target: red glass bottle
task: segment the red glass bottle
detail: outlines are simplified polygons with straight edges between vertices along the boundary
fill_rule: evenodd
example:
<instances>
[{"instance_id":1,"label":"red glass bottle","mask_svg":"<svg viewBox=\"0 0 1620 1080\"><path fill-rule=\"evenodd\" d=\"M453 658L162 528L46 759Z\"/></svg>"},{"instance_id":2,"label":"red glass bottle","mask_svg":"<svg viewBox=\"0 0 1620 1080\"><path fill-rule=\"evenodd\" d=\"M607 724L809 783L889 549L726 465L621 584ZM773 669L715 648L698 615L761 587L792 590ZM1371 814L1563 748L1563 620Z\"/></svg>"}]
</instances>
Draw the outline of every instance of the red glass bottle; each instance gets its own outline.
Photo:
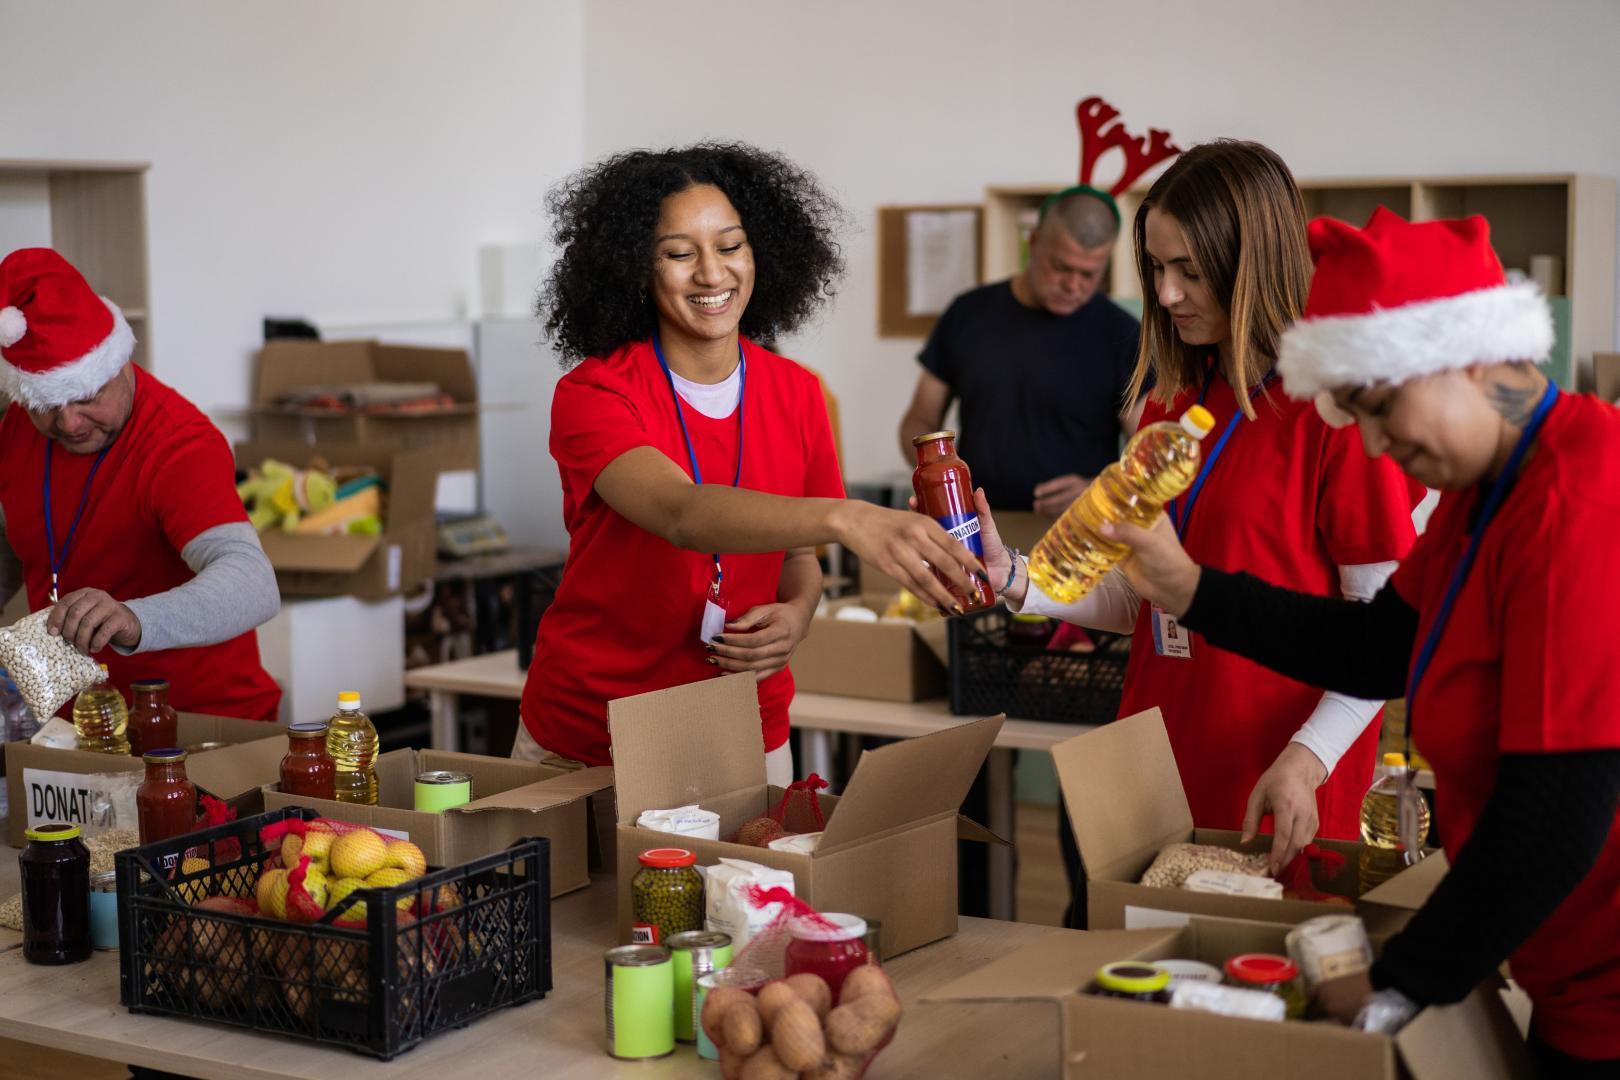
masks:
<instances>
[{"instance_id":1,"label":"red glass bottle","mask_svg":"<svg viewBox=\"0 0 1620 1080\"><path fill-rule=\"evenodd\" d=\"M196 787L187 779L185 769L186 751L176 748L161 748L147 751L142 757L145 764L145 777L136 795L140 843L144 845L194 831L196 827L197 807Z\"/></svg>"},{"instance_id":2,"label":"red glass bottle","mask_svg":"<svg viewBox=\"0 0 1620 1080\"><path fill-rule=\"evenodd\" d=\"M168 703L169 683L165 680L140 680L130 683L133 699L126 731L132 756L142 756L149 750L175 746L179 743L176 712Z\"/></svg>"},{"instance_id":3,"label":"red glass bottle","mask_svg":"<svg viewBox=\"0 0 1620 1080\"><path fill-rule=\"evenodd\" d=\"M839 913L824 913L818 918L803 915L789 922L790 939L784 957L786 975L809 973L821 976L831 989L834 1005L838 1000L842 984L849 973L870 961L865 938L867 927L865 921L856 916Z\"/></svg>"},{"instance_id":4,"label":"red glass bottle","mask_svg":"<svg viewBox=\"0 0 1620 1080\"><path fill-rule=\"evenodd\" d=\"M280 788L283 793L330 800L335 799L336 765L327 750L326 742L329 726L324 722L306 722L290 725L288 729L288 749L280 764Z\"/></svg>"},{"instance_id":5,"label":"red glass bottle","mask_svg":"<svg viewBox=\"0 0 1620 1080\"><path fill-rule=\"evenodd\" d=\"M956 431L938 431L913 438L917 459L912 481L919 511L933 518L981 562L983 553L980 528L973 497L974 490L969 469L955 451ZM952 586L951 592L966 611L981 610L995 605L995 597L989 583L975 578L975 589L971 595L964 597ZM935 576L950 587L944 575L936 567Z\"/></svg>"}]
</instances>

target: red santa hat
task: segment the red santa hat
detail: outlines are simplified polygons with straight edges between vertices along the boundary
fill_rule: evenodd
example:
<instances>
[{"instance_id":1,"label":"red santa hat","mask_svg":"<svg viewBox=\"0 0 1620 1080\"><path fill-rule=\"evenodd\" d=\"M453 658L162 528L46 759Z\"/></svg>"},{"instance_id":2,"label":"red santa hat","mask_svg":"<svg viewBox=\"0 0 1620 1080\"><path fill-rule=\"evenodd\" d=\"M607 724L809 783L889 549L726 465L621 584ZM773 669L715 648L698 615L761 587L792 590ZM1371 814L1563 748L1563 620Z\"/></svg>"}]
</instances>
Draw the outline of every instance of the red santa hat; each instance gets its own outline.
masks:
<instances>
[{"instance_id":1,"label":"red santa hat","mask_svg":"<svg viewBox=\"0 0 1620 1080\"><path fill-rule=\"evenodd\" d=\"M1550 308L1533 284L1508 284L1489 240L1489 225L1482 216L1411 224L1385 207L1378 207L1363 230L1329 217L1311 221L1308 238L1316 268L1302 319L1282 334L1277 365L1287 392L1295 398L1315 398L1324 419L1336 427L1350 423L1352 418L1335 404L1329 392L1336 388L1400 383L1423 375L1490 362L1543 361L1550 353L1554 340Z\"/></svg>"},{"instance_id":2,"label":"red santa hat","mask_svg":"<svg viewBox=\"0 0 1620 1080\"><path fill-rule=\"evenodd\" d=\"M136 341L118 306L96 294L79 271L53 250L45 248L17 249L0 261L0 392L32 410L46 410L95 396L129 361Z\"/></svg>"}]
</instances>

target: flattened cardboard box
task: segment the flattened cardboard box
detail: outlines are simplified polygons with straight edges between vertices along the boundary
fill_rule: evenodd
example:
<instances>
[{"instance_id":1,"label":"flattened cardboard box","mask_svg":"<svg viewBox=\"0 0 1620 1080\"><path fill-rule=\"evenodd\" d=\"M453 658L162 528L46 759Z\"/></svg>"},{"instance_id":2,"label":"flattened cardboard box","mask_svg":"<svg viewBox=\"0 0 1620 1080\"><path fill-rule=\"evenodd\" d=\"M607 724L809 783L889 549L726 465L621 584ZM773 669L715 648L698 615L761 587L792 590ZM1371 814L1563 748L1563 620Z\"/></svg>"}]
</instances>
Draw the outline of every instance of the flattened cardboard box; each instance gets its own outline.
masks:
<instances>
[{"instance_id":1,"label":"flattened cardboard box","mask_svg":"<svg viewBox=\"0 0 1620 1080\"><path fill-rule=\"evenodd\" d=\"M1523 1042L1500 994L1496 976L1457 1005L1427 1008L1393 1038L1325 1022L1259 1021L1097 996L1090 992L1096 970L1116 960L1195 959L1220 966L1228 957L1246 952L1284 953L1288 925L1190 915L1185 927L1128 931L1054 932L924 996L923 1004L1028 1002L1060 1009L1059 1075L1072 1080L1104 1080L1116 1077L1198 1077L1207 1080L1245 1080L1309 1076L1314 1080L1427 1080L1504 1080L1531 1075Z\"/></svg>"},{"instance_id":2,"label":"flattened cardboard box","mask_svg":"<svg viewBox=\"0 0 1620 1080\"><path fill-rule=\"evenodd\" d=\"M144 773L144 765L139 758L77 750L55 749L23 742L4 743L9 816L7 842L15 848L26 845L26 828L41 821L68 821L85 826L87 832L136 827L132 791L119 802L95 778ZM206 742L224 742L232 745L189 755L186 764L188 778L200 789L219 798L235 809L240 818L262 811L261 784L275 780L285 748L284 729L275 723L180 713L177 726L178 740L184 747Z\"/></svg>"},{"instance_id":3,"label":"flattened cardboard box","mask_svg":"<svg viewBox=\"0 0 1620 1080\"><path fill-rule=\"evenodd\" d=\"M269 457L302 468L319 456L332 466L368 466L377 470L387 488L383 533L379 536L317 536L290 534L273 528L259 534L261 543L276 572L278 586L284 594L323 596L351 595L370 600L384 599L434 577L437 556L434 505L440 460L432 450L408 450L376 444L331 444L316 446L293 442L249 442L235 446L238 467L252 469Z\"/></svg>"},{"instance_id":4,"label":"flattened cardboard box","mask_svg":"<svg viewBox=\"0 0 1620 1080\"><path fill-rule=\"evenodd\" d=\"M629 941L632 913L630 882L639 868L638 855L651 848L676 846L694 850L700 866L712 866L723 856L792 871L797 895L819 910L851 913L882 921L882 953L885 959L954 934L957 927L957 838L999 842L995 836L957 813L1000 728L1002 717L987 718L864 753L842 796L820 798L827 825L818 851L807 855L672 835L635 826L641 812L696 804L721 814L720 835L734 835L742 824L775 808L783 792L766 784L756 680L745 672L609 702L608 713L616 776L619 940ZM815 823L796 816L787 822L790 831L813 831Z\"/></svg>"},{"instance_id":5,"label":"flattened cardboard box","mask_svg":"<svg viewBox=\"0 0 1620 1080\"><path fill-rule=\"evenodd\" d=\"M1344 913L1350 908L1344 903L1238 897L1137 884L1163 846L1176 842L1194 842L1250 851L1268 851L1272 838L1263 835L1245 847L1240 832L1195 828L1160 711L1155 708L1095 729L1053 746L1052 755L1086 872L1088 926L1094 930L1126 928L1127 908L1145 908L1233 918L1295 923L1324 914ZM1364 895L1357 896L1360 843L1318 840L1318 846L1342 854L1345 863L1331 879L1319 875L1315 884L1324 891L1348 898L1373 933L1397 930L1426 899L1447 869L1443 855L1435 853Z\"/></svg>"},{"instance_id":6,"label":"flattened cardboard box","mask_svg":"<svg viewBox=\"0 0 1620 1080\"><path fill-rule=\"evenodd\" d=\"M825 613L814 617L806 637L794 653L791 665L797 690L900 702L927 700L945 694L948 658L945 621L939 618L922 623L893 618L874 623L838 620L834 615L839 609L859 604L882 614L897 594L877 592L830 602Z\"/></svg>"},{"instance_id":7,"label":"flattened cardboard box","mask_svg":"<svg viewBox=\"0 0 1620 1080\"><path fill-rule=\"evenodd\" d=\"M452 866L505 849L513 841L532 835L549 839L552 895L557 896L588 886L592 797L611 797L613 769L595 768L571 771L502 758L442 751L401 749L379 755L377 765L379 805L366 806L281 793L278 782L264 789L265 809L293 806L312 808L331 818L403 833L420 847L431 866ZM435 814L414 810L414 781L420 773L437 769L470 773L474 798L469 804Z\"/></svg>"},{"instance_id":8,"label":"flattened cardboard box","mask_svg":"<svg viewBox=\"0 0 1620 1080\"><path fill-rule=\"evenodd\" d=\"M253 406L254 440L309 442L324 444L332 442L375 442L412 449L431 448L438 466L448 471L479 468L479 409L476 382L468 354L464 350L383 344L367 340L325 342L294 340L269 342L259 352ZM452 408L421 413L365 414L334 410L284 406L277 403L282 394L312 386L329 386L369 382L434 383L455 402Z\"/></svg>"}]
</instances>

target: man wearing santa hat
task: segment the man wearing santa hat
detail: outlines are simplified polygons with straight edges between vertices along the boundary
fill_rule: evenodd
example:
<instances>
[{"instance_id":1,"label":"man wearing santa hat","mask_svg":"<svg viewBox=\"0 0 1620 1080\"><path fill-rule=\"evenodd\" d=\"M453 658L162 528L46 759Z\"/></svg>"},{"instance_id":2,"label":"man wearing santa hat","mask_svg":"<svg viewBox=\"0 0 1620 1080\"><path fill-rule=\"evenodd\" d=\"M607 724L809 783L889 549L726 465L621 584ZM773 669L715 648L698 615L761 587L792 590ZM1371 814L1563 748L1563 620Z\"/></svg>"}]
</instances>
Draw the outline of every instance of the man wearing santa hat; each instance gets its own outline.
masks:
<instances>
[{"instance_id":1,"label":"man wearing santa hat","mask_svg":"<svg viewBox=\"0 0 1620 1080\"><path fill-rule=\"evenodd\" d=\"M171 684L170 703L180 711L274 721L281 693L260 662L254 628L276 615L280 600L272 570L234 488L234 461L225 439L194 405L130 360L136 340L117 306L96 294L80 273L54 250L37 248L14 251L0 262L0 394L10 400L0 423L0 605L26 585L31 611L54 605L47 626L107 665L112 683L127 693L132 680L165 679Z\"/></svg>"}]
</instances>

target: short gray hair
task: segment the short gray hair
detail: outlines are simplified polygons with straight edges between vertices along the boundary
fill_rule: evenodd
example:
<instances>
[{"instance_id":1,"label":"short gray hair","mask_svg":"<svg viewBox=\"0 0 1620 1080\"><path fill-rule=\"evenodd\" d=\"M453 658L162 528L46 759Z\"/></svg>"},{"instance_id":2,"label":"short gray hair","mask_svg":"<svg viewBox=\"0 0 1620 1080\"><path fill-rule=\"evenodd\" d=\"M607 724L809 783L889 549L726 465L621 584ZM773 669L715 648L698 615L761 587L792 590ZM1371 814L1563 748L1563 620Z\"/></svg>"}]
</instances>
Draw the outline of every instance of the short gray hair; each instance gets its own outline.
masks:
<instances>
[{"instance_id":1,"label":"short gray hair","mask_svg":"<svg viewBox=\"0 0 1620 1080\"><path fill-rule=\"evenodd\" d=\"M1041 221L1041 229L1059 228L1083 248L1093 249L1113 244L1121 229L1114 212L1101 198L1082 192L1077 192L1058 199L1047 207Z\"/></svg>"}]
</instances>

